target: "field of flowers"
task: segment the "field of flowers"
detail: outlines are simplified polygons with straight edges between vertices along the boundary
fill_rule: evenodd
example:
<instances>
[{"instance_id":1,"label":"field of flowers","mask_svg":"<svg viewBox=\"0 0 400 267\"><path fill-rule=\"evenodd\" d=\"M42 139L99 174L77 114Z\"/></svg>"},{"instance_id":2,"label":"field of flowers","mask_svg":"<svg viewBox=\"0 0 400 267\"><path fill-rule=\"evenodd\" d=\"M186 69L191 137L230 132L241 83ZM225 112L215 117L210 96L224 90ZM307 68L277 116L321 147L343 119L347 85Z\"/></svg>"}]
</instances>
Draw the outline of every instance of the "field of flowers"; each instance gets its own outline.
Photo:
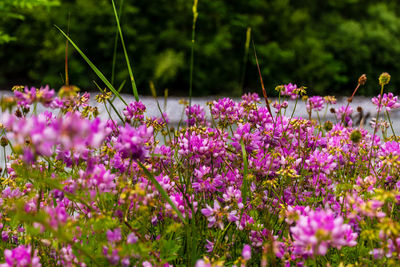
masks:
<instances>
[{"instance_id":1,"label":"field of flowers","mask_svg":"<svg viewBox=\"0 0 400 267\"><path fill-rule=\"evenodd\" d=\"M306 88L290 84L276 87L280 95L279 101L270 104L265 97L265 107L257 94L245 94L239 103L227 98L209 102L212 120L206 120L204 107L187 104L185 120L175 128L169 126L167 116L160 111L160 117L144 118L146 107L139 101L128 103L123 111L114 110L118 117L101 121L96 107L88 105L90 95L65 87L57 95L49 87L35 88L14 87L14 96L1 98L1 145L7 160L1 171L0 225L1 229L1 266L279 266L317 266L398 265L400 258L400 225L399 220L400 184L399 179L400 145L394 131L390 134L390 110L400 107L399 97L384 93L384 87L391 79L385 72L379 79L381 93L372 100L378 111L373 121L374 131L370 133L363 128L365 121L353 121L355 110L351 105L353 96L349 98L347 106L335 108L335 97L306 96ZM295 117L285 112L289 98L306 102L310 118ZM112 93L104 91L95 98L108 112L114 108ZM324 121L318 112L329 109L336 115L336 122ZM37 105L44 105L48 110L37 115ZM361 75L356 89L366 82L366 77Z\"/></svg>"}]
</instances>

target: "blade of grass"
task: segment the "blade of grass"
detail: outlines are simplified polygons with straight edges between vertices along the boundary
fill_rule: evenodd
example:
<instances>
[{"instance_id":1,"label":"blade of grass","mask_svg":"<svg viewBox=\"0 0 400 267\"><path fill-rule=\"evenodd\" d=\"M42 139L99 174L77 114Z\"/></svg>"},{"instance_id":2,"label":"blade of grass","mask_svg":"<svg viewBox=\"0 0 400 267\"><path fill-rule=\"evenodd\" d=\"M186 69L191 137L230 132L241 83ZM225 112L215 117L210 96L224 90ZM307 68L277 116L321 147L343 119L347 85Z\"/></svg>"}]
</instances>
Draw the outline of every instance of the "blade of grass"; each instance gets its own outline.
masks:
<instances>
[{"instance_id":1,"label":"blade of grass","mask_svg":"<svg viewBox=\"0 0 400 267\"><path fill-rule=\"evenodd\" d=\"M82 57L92 69L96 74L112 92L126 105L128 105L127 104L123 98L121 96L115 89L113 86L101 72L87 57L79 48L69 37L69 36L56 25L54 25L64 36L74 47Z\"/></svg>"},{"instance_id":2,"label":"blade of grass","mask_svg":"<svg viewBox=\"0 0 400 267\"><path fill-rule=\"evenodd\" d=\"M120 25L119 18L115 5L114 0L111 0L118 29L125 57L129 74L132 86L133 93L135 97L136 101L139 101L139 98L136 85L133 74L129 59L126 49L123 37L122 31Z\"/></svg>"},{"instance_id":3,"label":"blade of grass","mask_svg":"<svg viewBox=\"0 0 400 267\"><path fill-rule=\"evenodd\" d=\"M186 224L186 220L184 218L182 214L176 206L169 197L167 193L164 189L158 182L153 175L147 169L141 162L137 161L137 163L142 169L145 173L146 175L154 185L164 199L165 200L170 204L173 209L177 214L177 215L181 220L184 224Z\"/></svg>"},{"instance_id":4,"label":"blade of grass","mask_svg":"<svg viewBox=\"0 0 400 267\"><path fill-rule=\"evenodd\" d=\"M256 51L255 45L253 39L252 42L256 62L256 64L258 69L260 81L262 88L263 95L265 100L268 111L269 112L272 119L273 121L273 115L271 111L267 95L263 81L261 72L260 68Z\"/></svg>"},{"instance_id":5,"label":"blade of grass","mask_svg":"<svg viewBox=\"0 0 400 267\"><path fill-rule=\"evenodd\" d=\"M114 84L115 72L116 58L117 54L117 50L119 34L118 29L117 29L115 34L114 47L113 55L112 68L111 80L111 84ZM118 17L120 19L122 13L123 1L125 0L121 0L120 3L120 5Z\"/></svg>"},{"instance_id":6,"label":"blade of grass","mask_svg":"<svg viewBox=\"0 0 400 267\"><path fill-rule=\"evenodd\" d=\"M196 23L198 15L197 8L198 4L198 0L194 0L193 6L192 9L193 14L192 31L191 49L190 66L190 72L189 91L189 106L191 106L192 95L193 79L194 58L194 51L195 39L195 35ZM189 116L190 118L190 113Z\"/></svg>"},{"instance_id":7,"label":"blade of grass","mask_svg":"<svg viewBox=\"0 0 400 267\"><path fill-rule=\"evenodd\" d=\"M251 27L248 27L246 33L246 37L244 53L243 61L242 72L240 83L241 95L243 94L244 90L244 84L246 69L248 58L250 41L251 37Z\"/></svg>"},{"instance_id":8,"label":"blade of grass","mask_svg":"<svg viewBox=\"0 0 400 267\"><path fill-rule=\"evenodd\" d=\"M243 169L243 180L241 189L242 199L243 205L247 204L246 203L248 187L247 181L248 171L248 163L247 154L243 140L241 143L242 155L244 168Z\"/></svg>"}]
</instances>

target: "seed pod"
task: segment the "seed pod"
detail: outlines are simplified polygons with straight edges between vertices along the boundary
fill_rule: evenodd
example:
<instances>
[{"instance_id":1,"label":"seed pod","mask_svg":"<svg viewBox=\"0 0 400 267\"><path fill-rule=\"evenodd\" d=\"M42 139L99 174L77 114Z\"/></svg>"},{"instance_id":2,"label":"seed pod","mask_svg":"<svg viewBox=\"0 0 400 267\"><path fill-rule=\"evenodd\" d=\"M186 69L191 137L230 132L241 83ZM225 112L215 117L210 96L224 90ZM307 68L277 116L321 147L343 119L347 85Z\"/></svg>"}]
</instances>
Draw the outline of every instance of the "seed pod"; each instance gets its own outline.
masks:
<instances>
[{"instance_id":1,"label":"seed pod","mask_svg":"<svg viewBox=\"0 0 400 267\"><path fill-rule=\"evenodd\" d=\"M331 130L332 130L333 126L333 123L330 121L326 121L324 124L324 128L327 132Z\"/></svg>"},{"instance_id":2,"label":"seed pod","mask_svg":"<svg viewBox=\"0 0 400 267\"><path fill-rule=\"evenodd\" d=\"M2 136L0 140L0 144L2 147L6 147L8 144L8 139L4 136Z\"/></svg>"},{"instance_id":3,"label":"seed pod","mask_svg":"<svg viewBox=\"0 0 400 267\"><path fill-rule=\"evenodd\" d=\"M379 78L379 84L382 86L387 85L390 81L391 76L386 72L385 72L381 74Z\"/></svg>"},{"instance_id":4,"label":"seed pod","mask_svg":"<svg viewBox=\"0 0 400 267\"><path fill-rule=\"evenodd\" d=\"M367 81L367 77L366 74L364 74L359 77L358 82L360 85L365 85L366 81Z\"/></svg>"},{"instance_id":5,"label":"seed pod","mask_svg":"<svg viewBox=\"0 0 400 267\"><path fill-rule=\"evenodd\" d=\"M360 131L356 129L352 131L350 135L350 140L355 143L359 143L361 141L362 137L362 135Z\"/></svg>"},{"instance_id":6,"label":"seed pod","mask_svg":"<svg viewBox=\"0 0 400 267\"><path fill-rule=\"evenodd\" d=\"M17 109L15 112L15 116L19 118L23 117L22 116L22 114L20 110L21 109Z\"/></svg>"}]
</instances>

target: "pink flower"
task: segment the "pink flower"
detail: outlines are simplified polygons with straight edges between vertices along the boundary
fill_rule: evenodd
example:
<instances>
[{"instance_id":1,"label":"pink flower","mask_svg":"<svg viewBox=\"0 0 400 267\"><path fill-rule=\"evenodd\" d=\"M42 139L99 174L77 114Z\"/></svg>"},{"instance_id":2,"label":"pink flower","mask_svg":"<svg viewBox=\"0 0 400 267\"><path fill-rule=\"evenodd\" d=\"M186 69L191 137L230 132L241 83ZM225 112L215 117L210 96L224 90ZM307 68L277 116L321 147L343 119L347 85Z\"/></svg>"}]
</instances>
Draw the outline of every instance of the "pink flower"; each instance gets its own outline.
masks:
<instances>
[{"instance_id":1,"label":"pink flower","mask_svg":"<svg viewBox=\"0 0 400 267\"><path fill-rule=\"evenodd\" d=\"M0 263L0 267L39 267L41 266L40 262L40 258L37 255L37 251L35 250L33 254L31 253L32 249L30 245L24 246L25 245L21 245L16 248L12 250L6 249L4 252L5 263L1 264Z\"/></svg>"},{"instance_id":2,"label":"pink flower","mask_svg":"<svg viewBox=\"0 0 400 267\"><path fill-rule=\"evenodd\" d=\"M146 106L140 101L136 101L134 102L130 102L123 111L123 113L126 119L128 120L132 120L132 119L140 121L144 119L144 115L143 115L146 110Z\"/></svg>"},{"instance_id":3,"label":"pink flower","mask_svg":"<svg viewBox=\"0 0 400 267\"><path fill-rule=\"evenodd\" d=\"M382 108L385 108L386 111L390 111L390 110L399 108L400 107L400 103L398 100L398 96L394 96L393 93L391 93L385 94L387 93L383 94L380 108L379 105L380 95L379 95L376 97L372 98L372 103L376 105L377 106L377 110L382 110Z\"/></svg>"},{"instance_id":4,"label":"pink flower","mask_svg":"<svg viewBox=\"0 0 400 267\"><path fill-rule=\"evenodd\" d=\"M297 221L295 226L290 228L294 241L295 253L298 254L308 256L321 255L325 255L330 247L334 247L339 249L343 246L355 246L357 242L356 243L357 234L352 231L350 225L343 223L343 218L340 216L335 217L331 210L326 211L322 210L320 211L311 211L306 215L301 215Z\"/></svg>"},{"instance_id":5,"label":"pink flower","mask_svg":"<svg viewBox=\"0 0 400 267\"><path fill-rule=\"evenodd\" d=\"M117 139L115 145L116 150L120 152L123 158L129 158L142 160L144 158L148 155L148 146L147 144L153 136L153 127L147 127L146 125L142 125L137 128L132 127L128 123L123 127L119 127L119 134Z\"/></svg>"},{"instance_id":6,"label":"pink flower","mask_svg":"<svg viewBox=\"0 0 400 267\"><path fill-rule=\"evenodd\" d=\"M308 112L310 112L312 110L320 111L324 108L325 100L320 96L314 96L309 98L308 97L306 107Z\"/></svg>"},{"instance_id":7,"label":"pink flower","mask_svg":"<svg viewBox=\"0 0 400 267\"><path fill-rule=\"evenodd\" d=\"M121 241L122 237L121 234L121 230L120 228L116 228L114 231L110 230L107 230L106 234L107 236L107 240L112 243L115 243Z\"/></svg>"},{"instance_id":8,"label":"pink flower","mask_svg":"<svg viewBox=\"0 0 400 267\"><path fill-rule=\"evenodd\" d=\"M247 244L245 244L242 251L242 258L246 261L248 261L251 257L251 246Z\"/></svg>"}]
</instances>

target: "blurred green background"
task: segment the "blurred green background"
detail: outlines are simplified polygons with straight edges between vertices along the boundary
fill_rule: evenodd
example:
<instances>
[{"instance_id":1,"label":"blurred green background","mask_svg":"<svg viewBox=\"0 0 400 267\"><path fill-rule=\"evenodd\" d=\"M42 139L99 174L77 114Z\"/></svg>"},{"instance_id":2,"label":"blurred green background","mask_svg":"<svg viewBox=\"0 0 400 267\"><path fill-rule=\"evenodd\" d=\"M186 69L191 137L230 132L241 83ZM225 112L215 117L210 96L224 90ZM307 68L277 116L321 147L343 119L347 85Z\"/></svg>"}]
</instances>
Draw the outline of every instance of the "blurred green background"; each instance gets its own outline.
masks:
<instances>
[{"instance_id":1,"label":"blurred green background","mask_svg":"<svg viewBox=\"0 0 400 267\"><path fill-rule=\"evenodd\" d=\"M194 63L194 82L193 92L195 96L218 95L238 96L243 91L261 91L252 46L246 60L245 53L246 34L247 28L251 28L265 84L271 94L276 85L292 82L309 87L310 94L350 95L360 75L366 73L369 79L366 86L360 89L359 94L370 95L378 94L378 75L385 71L392 75L391 90L395 92L400 84L400 29L400 1L336 0L199 0ZM65 40L53 25L57 25L66 31L69 25L70 36L103 73L110 79L112 66L116 25L110 0L0 0L0 89L8 89L17 84L41 85L48 84L57 89L63 85ZM150 94L149 82L154 81L159 94L167 87L170 95L188 95L193 0L124 0L121 22L137 85L140 94ZM85 90L94 89L93 80L99 80L74 49L70 46L70 62L69 66L70 82ZM118 87L123 80L129 80L123 52L119 43L114 85ZM123 92L131 92L130 86L126 85ZM116 0L118 9L121 0Z\"/></svg>"}]
</instances>

